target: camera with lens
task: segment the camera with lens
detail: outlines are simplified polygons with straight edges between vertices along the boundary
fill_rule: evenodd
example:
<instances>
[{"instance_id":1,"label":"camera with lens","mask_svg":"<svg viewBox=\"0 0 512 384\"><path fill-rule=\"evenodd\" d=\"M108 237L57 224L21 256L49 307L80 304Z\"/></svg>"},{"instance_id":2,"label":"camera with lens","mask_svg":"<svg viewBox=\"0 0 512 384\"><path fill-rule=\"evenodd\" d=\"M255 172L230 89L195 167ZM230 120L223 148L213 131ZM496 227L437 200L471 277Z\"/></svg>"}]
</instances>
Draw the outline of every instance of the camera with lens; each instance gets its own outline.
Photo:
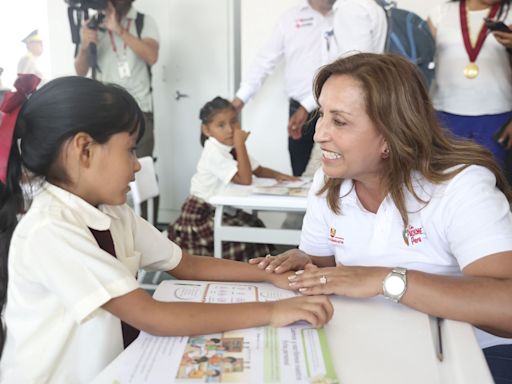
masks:
<instances>
[{"instance_id":1,"label":"camera with lens","mask_svg":"<svg viewBox=\"0 0 512 384\"><path fill-rule=\"evenodd\" d=\"M65 0L65 1L69 6L70 7L77 9L85 9L104 10L107 8L108 0Z\"/></svg>"},{"instance_id":2,"label":"camera with lens","mask_svg":"<svg viewBox=\"0 0 512 384\"><path fill-rule=\"evenodd\" d=\"M65 0L71 10L77 10L83 12L87 17L89 9L100 11L90 18L87 24L87 27L94 30L97 30L105 17L104 13L100 12L106 9L108 4L108 0Z\"/></svg>"},{"instance_id":3,"label":"camera with lens","mask_svg":"<svg viewBox=\"0 0 512 384\"><path fill-rule=\"evenodd\" d=\"M105 16L103 11L107 9L109 0L64 0L68 5L68 17L70 26L72 41L75 45L75 56L77 55L80 42L80 30L83 20L88 20L86 26L90 29L96 30L101 29L100 26ZM97 64L97 60L96 45L92 42L89 46L89 50L92 72L92 77L95 78L96 72L99 68ZM91 9L97 11L93 16L89 18L89 10Z\"/></svg>"}]
</instances>

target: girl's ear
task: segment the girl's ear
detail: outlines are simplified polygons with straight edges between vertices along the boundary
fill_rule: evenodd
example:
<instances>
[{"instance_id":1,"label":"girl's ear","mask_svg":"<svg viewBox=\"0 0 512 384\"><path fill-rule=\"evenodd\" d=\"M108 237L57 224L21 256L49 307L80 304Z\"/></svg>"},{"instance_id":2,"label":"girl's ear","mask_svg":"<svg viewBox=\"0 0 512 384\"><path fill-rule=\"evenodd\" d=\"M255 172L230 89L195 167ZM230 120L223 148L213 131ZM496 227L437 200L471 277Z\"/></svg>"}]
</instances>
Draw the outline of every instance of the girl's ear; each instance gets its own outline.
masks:
<instances>
[{"instance_id":1,"label":"girl's ear","mask_svg":"<svg viewBox=\"0 0 512 384\"><path fill-rule=\"evenodd\" d=\"M75 153L76 153L81 164L87 167L90 163L91 158L93 153L93 149L95 142L92 137L88 134L84 132L80 132L74 136L72 140L72 146Z\"/></svg>"},{"instance_id":2,"label":"girl's ear","mask_svg":"<svg viewBox=\"0 0 512 384\"><path fill-rule=\"evenodd\" d=\"M210 137L211 136L208 126L204 124L201 125L201 130L204 135L208 137Z\"/></svg>"}]
</instances>

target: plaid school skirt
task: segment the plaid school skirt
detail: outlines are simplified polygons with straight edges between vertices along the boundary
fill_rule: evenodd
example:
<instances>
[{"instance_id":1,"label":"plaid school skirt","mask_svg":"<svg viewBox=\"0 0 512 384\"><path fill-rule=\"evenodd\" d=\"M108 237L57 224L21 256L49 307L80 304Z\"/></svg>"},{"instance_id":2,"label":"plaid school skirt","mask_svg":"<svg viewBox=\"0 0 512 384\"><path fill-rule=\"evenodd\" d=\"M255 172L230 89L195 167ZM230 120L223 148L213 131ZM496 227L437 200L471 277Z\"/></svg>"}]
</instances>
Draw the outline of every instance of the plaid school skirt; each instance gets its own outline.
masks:
<instances>
[{"instance_id":1,"label":"plaid school skirt","mask_svg":"<svg viewBox=\"0 0 512 384\"><path fill-rule=\"evenodd\" d=\"M194 196L190 195L183 204L180 216L174 223L169 225L168 230L168 238L174 242L187 252L194 255L213 256L214 244L214 223L215 207L201 199ZM222 242L222 252L223 258L240 261L246 261L252 258L264 256L270 253L274 246L264 244L233 242ZM223 224L231 226L264 227L263 222L254 215L246 212L240 209L233 209L234 212L223 213Z\"/></svg>"}]
</instances>

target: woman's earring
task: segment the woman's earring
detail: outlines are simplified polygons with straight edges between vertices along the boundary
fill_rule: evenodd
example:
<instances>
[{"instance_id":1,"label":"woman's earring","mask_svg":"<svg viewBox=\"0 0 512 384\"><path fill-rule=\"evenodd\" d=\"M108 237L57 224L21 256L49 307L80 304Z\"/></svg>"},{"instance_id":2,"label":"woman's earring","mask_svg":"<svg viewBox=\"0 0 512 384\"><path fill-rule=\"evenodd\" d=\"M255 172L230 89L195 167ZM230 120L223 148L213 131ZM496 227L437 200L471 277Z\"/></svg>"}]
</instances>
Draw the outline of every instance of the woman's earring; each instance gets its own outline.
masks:
<instances>
[{"instance_id":1,"label":"woman's earring","mask_svg":"<svg viewBox=\"0 0 512 384\"><path fill-rule=\"evenodd\" d=\"M387 159L389 156L389 148L388 148L384 149L384 150L382 154L382 158L384 159Z\"/></svg>"}]
</instances>

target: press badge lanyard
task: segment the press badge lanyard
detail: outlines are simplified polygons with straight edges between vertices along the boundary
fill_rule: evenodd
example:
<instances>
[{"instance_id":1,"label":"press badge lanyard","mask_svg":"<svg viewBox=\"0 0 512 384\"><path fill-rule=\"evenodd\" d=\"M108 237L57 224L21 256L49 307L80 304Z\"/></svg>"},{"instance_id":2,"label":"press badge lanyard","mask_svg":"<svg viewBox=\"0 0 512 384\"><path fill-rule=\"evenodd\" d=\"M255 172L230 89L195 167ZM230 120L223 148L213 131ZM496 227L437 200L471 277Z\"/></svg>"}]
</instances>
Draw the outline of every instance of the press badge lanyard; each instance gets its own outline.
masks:
<instances>
[{"instance_id":1,"label":"press badge lanyard","mask_svg":"<svg viewBox=\"0 0 512 384\"><path fill-rule=\"evenodd\" d=\"M124 42L123 49L123 55L121 56L119 55L115 41L112 33L109 29L108 32L112 48L117 58L119 75L121 79L127 78L131 76L131 73L127 58L126 52L127 46L126 42ZM125 31L129 31L132 19L128 19L127 26Z\"/></svg>"}]
</instances>

